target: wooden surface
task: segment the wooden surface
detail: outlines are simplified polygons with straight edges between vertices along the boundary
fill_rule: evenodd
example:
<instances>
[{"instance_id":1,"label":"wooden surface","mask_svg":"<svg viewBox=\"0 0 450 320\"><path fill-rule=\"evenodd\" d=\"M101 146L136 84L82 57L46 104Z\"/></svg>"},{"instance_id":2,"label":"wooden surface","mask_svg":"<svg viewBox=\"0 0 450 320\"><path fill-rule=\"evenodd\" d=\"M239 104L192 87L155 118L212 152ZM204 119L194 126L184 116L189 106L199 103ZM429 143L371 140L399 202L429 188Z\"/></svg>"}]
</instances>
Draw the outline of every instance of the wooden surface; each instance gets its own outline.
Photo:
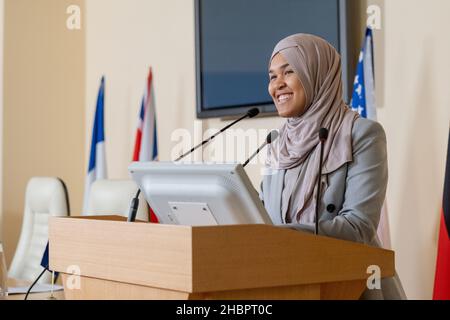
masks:
<instances>
[{"instance_id":1,"label":"wooden surface","mask_svg":"<svg viewBox=\"0 0 450 320\"><path fill-rule=\"evenodd\" d=\"M257 288L249 289L201 293L191 295L190 299L197 300L245 300L249 299L254 300L320 300L320 285L316 284L311 285L305 285L264 288Z\"/></svg>"},{"instance_id":2,"label":"wooden surface","mask_svg":"<svg viewBox=\"0 0 450 320\"><path fill-rule=\"evenodd\" d=\"M394 252L350 242L308 234L288 229L264 225L254 225L252 226L236 226L193 228L192 240L194 292L198 292L263 287L284 286L357 280L368 279L367 268L371 265L378 265L381 269L382 277L394 276Z\"/></svg>"},{"instance_id":3,"label":"wooden surface","mask_svg":"<svg viewBox=\"0 0 450 320\"><path fill-rule=\"evenodd\" d=\"M364 281L353 281L341 283L301 285L297 286L264 288L198 293L191 293L136 285L120 282L91 278L85 277L81 277L81 286L77 289L66 289L65 296L67 300L178 300L282 300L343 300L358 299L361 295L364 289ZM62 275L64 284L66 284L68 275Z\"/></svg>"},{"instance_id":4,"label":"wooden surface","mask_svg":"<svg viewBox=\"0 0 450 320\"><path fill-rule=\"evenodd\" d=\"M92 217L88 219L54 218L50 219L50 260L52 269L67 274L67 266L76 265L80 268L84 288L80 291L66 294L68 299L81 297L90 298L108 297L114 299L121 295L132 298L195 299L239 299L245 297L274 299L274 294L283 298L342 299L358 298L363 291L369 266L376 265L380 267L383 278L394 275L394 252L351 242L316 236L292 230L264 225L198 227L159 225L147 223L126 223L122 217Z\"/></svg>"},{"instance_id":5,"label":"wooden surface","mask_svg":"<svg viewBox=\"0 0 450 320\"><path fill-rule=\"evenodd\" d=\"M62 277L66 288L64 297L68 300L178 300L243 300L251 298L251 300L354 300L359 299L365 288L365 281L353 281L336 283L303 285L284 287L260 288L202 293L191 293L136 285L100 279L85 277L81 277L80 287L77 289L67 289L66 283L68 275L63 274Z\"/></svg>"},{"instance_id":6,"label":"wooden surface","mask_svg":"<svg viewBox=\"0 0 450 320\"><path fill-rule=\"evenodd\" d=\"M354 280L352 281L347 281L331 283L325 283L321 284L320 296L320 300L358 300L361 296L366 288L366 280Z\"/></svg>"},{"instance_id":7,"label":"wooden surface","mask_svg":"<svg viewBox=\"0 0 450 320\"><path fill-rule=\"evenodd\" d=\"M65 288L65 295L67 300L187 300L189 297L189 293L185 292L136 285L120 282L106 280L86 277L81 277L80 287L76 289L67 289L67 279L69 275L63 274L62 277Z\"/></svg>"},{"instance_id":8,"label":"wooden surface","mask_svg":"<svg viewBox=\"0 0 450 320\"><path fill-rule=\"evenodd\" d=\"M81 281L81 285L79 289L66 289L66 299L71 300L95 300L99 299L104 300L239 300L251 298L258 300L278 300L283 299L287 300L300 299L312 299L316 300L320 299L320 285L310 285L290 287L263 288L242 290L201 293L191 293L136 285L86 277L82 277ZM63 275L63 281L66 282L68 275Z\"/></svg>"},{"instance_id":9,"label":"wooden surface","mask_svg":"<svg viewBox=\"0 0 450 320\"><path fill-rule=\"evenodd\" d=\"M164 226L142 223L131 223L92 219L51 219L49 228L50 250L50 262L52 270L67 273L67 268L74 265L79 267L82 275L94 278L100 278L109 280L188 292L192 290L192 249L190 240L192 231L190 227Z\"/></svg>"}]
</instances>

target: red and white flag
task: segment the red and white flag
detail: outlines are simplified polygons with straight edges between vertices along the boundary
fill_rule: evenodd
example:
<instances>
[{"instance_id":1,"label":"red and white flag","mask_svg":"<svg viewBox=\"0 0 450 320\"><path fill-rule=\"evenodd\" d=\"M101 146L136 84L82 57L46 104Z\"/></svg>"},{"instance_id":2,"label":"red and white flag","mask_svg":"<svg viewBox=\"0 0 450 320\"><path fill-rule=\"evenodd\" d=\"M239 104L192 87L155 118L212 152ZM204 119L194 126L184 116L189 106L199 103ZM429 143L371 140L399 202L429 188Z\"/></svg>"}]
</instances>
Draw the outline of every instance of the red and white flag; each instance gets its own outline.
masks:
<instances>
[{"instance_id":1,"label":"red and white flag","mask_svg":"<svg viewBox=\"0 0 450 320\"><path fill-rule=\"evenodd\" d=\"M133 161L142 161L146 162L151 161L157 161L158 157L157 129L156 122L155 102L153 84L153 78L152 69L150 68L146 87L142 101L140 111L133 155ZM158 220L152 209L149 207L150 222L158 222Z\"/></svg>"}]
</instances>

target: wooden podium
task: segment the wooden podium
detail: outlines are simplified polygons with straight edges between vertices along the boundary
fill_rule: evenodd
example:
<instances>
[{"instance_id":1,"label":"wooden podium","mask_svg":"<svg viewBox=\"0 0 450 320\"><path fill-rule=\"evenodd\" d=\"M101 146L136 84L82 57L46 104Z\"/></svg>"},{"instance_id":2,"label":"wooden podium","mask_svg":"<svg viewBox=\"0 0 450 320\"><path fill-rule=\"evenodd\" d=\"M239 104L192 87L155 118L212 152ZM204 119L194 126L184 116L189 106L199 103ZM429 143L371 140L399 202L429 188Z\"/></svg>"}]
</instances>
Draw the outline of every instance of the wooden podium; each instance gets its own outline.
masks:
<instances>
[{"instance_id":1,"label":"wooden podium","mask_svg":"<svg viewBox=\"0 0 450 320\"><path fill-rule=\"evenodd\" d=\"M372 265L380 266L382 278L394 276L394 252L346 241L312 235L288 229L265 225L255 225L196 227L164 225L145 223L127 223L125 218L113 216L106 217L50 218L50 263L51 269L62 273L66 299L212 299L216 300L229 299L358 299L366 288L367 268ZM72 272L79 272L80 277L74 276Z\"/></svg>"}]
</instances>

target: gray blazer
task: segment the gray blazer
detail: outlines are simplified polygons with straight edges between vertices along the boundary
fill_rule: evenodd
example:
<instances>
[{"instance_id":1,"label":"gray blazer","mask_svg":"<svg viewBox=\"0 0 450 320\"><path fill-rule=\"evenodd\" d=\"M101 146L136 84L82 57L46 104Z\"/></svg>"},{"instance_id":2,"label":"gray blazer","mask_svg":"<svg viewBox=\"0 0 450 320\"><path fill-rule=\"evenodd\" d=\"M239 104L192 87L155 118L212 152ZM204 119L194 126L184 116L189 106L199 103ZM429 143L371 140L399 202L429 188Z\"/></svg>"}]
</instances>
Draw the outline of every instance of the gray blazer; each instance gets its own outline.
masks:
<instances>
[{"instance_id":1,"label":"gray blazer","mask_svg":"<svg viewBox=\"0 0 450 320\"><path fill-rule=\"evenodd\" d=\"M321 175L322 184L325 188L319 207L319 233L325 236L362 243L372 246L381 247L377 234L377 230L381 210L385 197L388 178L388 170L385 132L379 123L365 119L360 118L355 121L352 132L353 146L353 161L344 165L337 170L327 175ZM286 170L278 170L266 173L263 178L260 196L264 203L266 209L275 225L281 225L301 231L314 233L314 225L286 224L286 212L281 212L281 198ZM382 279L381 284L381 290L366 290L363 296L364 299L406 299L405 294L398 276L392 278Z\"/></svg>"}]
</instances>

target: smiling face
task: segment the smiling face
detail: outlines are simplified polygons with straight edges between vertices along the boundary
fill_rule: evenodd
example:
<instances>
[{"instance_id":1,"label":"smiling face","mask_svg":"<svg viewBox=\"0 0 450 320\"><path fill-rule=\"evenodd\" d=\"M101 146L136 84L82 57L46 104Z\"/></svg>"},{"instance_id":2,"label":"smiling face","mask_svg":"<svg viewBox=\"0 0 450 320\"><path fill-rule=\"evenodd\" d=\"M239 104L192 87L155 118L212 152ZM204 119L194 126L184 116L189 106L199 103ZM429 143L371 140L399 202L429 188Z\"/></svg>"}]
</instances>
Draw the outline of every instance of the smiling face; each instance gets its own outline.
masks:
<instances>
[{"instance_id":1,"label":"smiling face","mask_svg":"<svg viewBox=\"0 0 450 320\"><path fill-rule=\"evenodd\" d=\"M274 102L280 116L286 118L300 117L305 112L306 96L302 83L289 64L279 52L274 57L271 62L269 73L269 83L268 90Z\"/></svg>"}]
</instances>

